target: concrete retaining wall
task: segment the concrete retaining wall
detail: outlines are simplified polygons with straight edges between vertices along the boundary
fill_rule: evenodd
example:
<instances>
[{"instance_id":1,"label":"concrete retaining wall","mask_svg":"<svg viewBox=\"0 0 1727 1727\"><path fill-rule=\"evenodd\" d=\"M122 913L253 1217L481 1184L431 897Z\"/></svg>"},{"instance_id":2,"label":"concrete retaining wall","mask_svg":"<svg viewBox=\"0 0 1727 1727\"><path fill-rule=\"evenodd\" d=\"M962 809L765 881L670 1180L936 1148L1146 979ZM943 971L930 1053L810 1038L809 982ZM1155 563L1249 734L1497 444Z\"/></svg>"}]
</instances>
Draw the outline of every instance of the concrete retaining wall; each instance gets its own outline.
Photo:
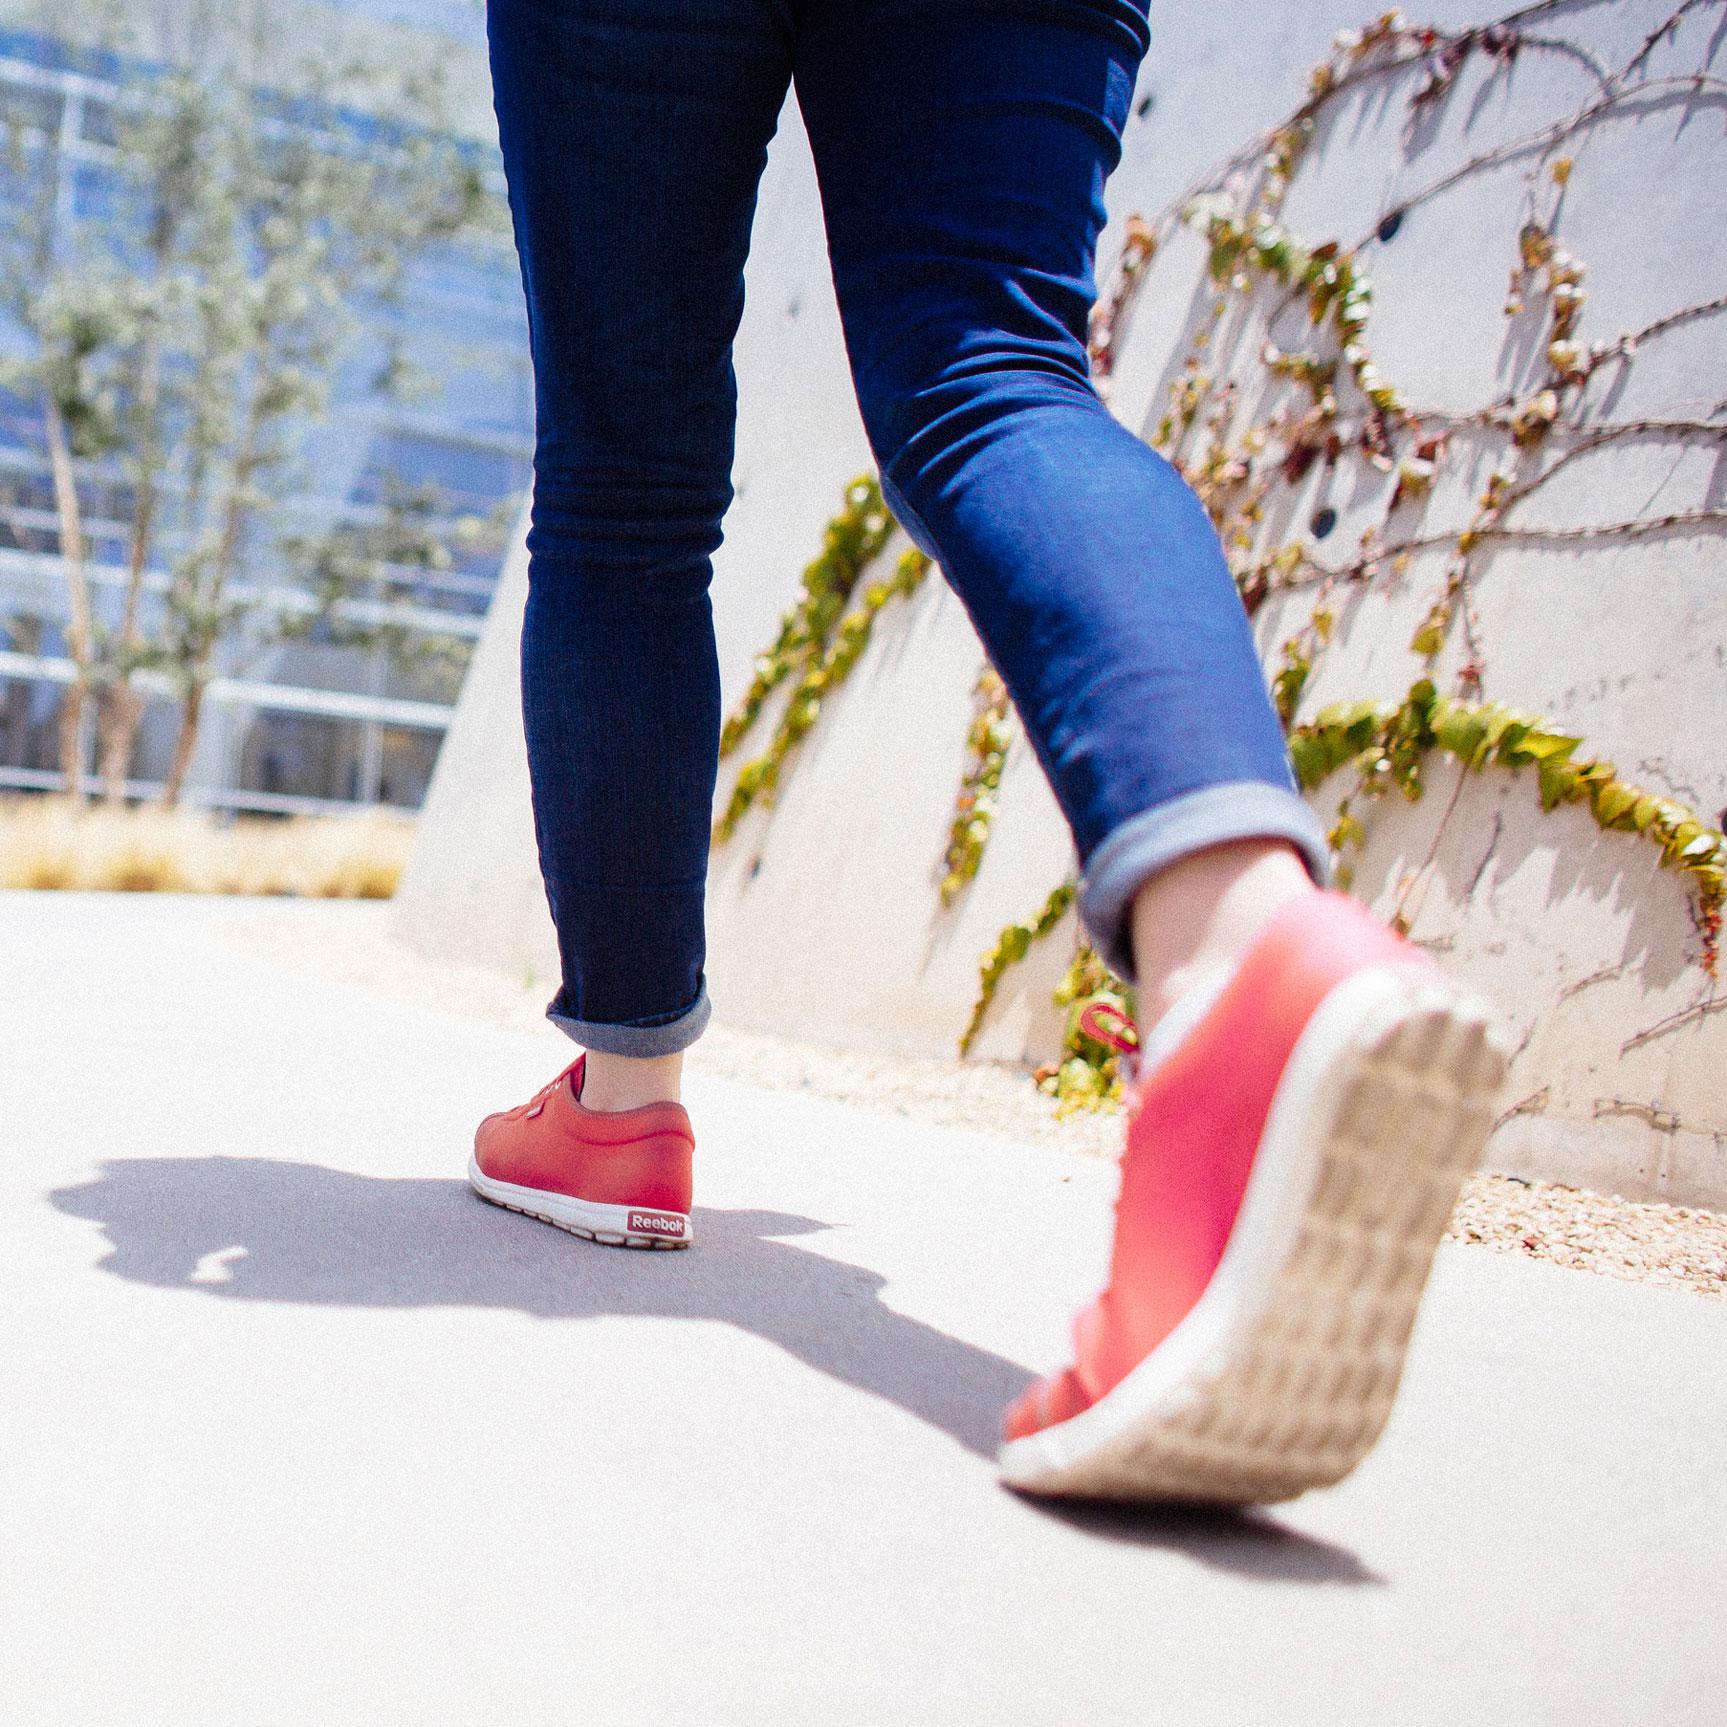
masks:
<instances>
[{"instance_id":1,"label":"concrete retaining wall","mask_svg":"<svg viewBox=\"0 0 1727 1727\"><path fill-rule=\"evenodd\" d=\"M1491 1159L1498 1168L1645 1195L1727 1204L1727 1016L1700 965L1693 896L1644 839L1600 832L1583 808L1541 813L1532 772L1468 777L1436 762L1422 802L1376 801L1356 887L1501 1003L1523 1041ZM824 710L772 810L752 814L714 859L709 980L720 1016L738 1024L884 1050L950 1052L975 996L977 959L1005 922L1031 914L1072 863L1050 793L1023 745L1011 757L995 834L974 888L950 913L935 898L981 654L959 603L935 581L882 619L865 660ZM1486 697L1547 714L1649 789L1685 800L1712 822L1727 801L1727 597L1719 532L1710 529L1597 543L1518 542L1479 565L1476 626ZM806 144L790 109L769 163L738 359L742 396L737 500L717 564L716 597L728 699L741 689L849 477L869 464L845 374ZM524 575L519 559L507 574L432 793L397 927L423 950L556 975L533 863L513 661ZM1579 135L1560 225L1566 245L1590 265L1582 339L1600 341L1727 290L1718 241L1727 213L1720 105L1673 97ZM1377 363L1416 403L1462 413L1533 386L1545 344L1502 311L1531 164L1519 157L1411 213L1392 240L1362 253L1377 290L1370 337ZM1111 204L1116 216L1165 207L1201 170L1292 109L1336 28L1362 23L1365 6L1165 3ZM1302 239L1358 238L1384 209L1458 164L1575 110L1595 75L1583 58L1527 47L1508 71L1469 67L1446 102L1410 132L1407 99L1418 75L1350 99L1320 132L1284 212ZM1721 444L1654 436L1573 466L1527 508L1526 525L1557 528L1724 507ZM1340 596L1336 640L1320 660L1300 713L1346 697L1399 698L1422 668L1407 647L1444 571L1444 552L1417 556L1402 575ZM1169 243L1133 316L1112 384L1115 411L1150 432L1191 335L1213 301L1200 236L1183 231ZM1600 419L1709 419L1727 396L1717 316L1653 341L1597 395ZM978 1050L984 1057L1046 1057L1057 1034L1048 996L1073 947L1064 929L1008 977ZM1268 544L1335 508L1339 522L1315 555L1343 563L1385 498L1347 462L1276 501ZM1609 68L1623 64L1670 7L1624 3L1573 7L1543 23ZM1497 453L1460 432L1416 531L1451 532L1465 524ZM1655 74L1692 70L1706 59L1715 22L1704 14L1656 51ZM1312 610L1311 592L1266 605L1256 621L1268 658ZM1248 373L1265 328L1231 314L1210 351ZM1431 10L1443 25L1484 16L1450 3ZM1315 800L1329 809L1345 787L1340 775Z\"/></svg>"}]
</instances>

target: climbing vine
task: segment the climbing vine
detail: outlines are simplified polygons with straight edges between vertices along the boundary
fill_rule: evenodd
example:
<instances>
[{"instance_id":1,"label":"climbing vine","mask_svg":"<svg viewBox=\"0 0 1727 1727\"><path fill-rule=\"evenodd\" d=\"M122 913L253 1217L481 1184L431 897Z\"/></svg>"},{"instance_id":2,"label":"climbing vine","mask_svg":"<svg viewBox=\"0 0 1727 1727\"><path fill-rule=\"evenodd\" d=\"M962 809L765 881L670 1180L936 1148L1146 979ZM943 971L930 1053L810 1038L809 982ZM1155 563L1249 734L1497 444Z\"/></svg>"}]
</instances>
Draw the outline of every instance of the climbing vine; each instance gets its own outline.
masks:
<instances>
[{"instance_id":1,"label":"climbing vine","mask_svg":"<svg viewBox=\"0 0 1727 1727\"><path fill-rule=\"evenodd\" d=\"M1033 1078L1039 1089L1056 1100L1058 1114L1112 1108L1120 1103L1123 1091L1118 1052L1091 1034L1085 1021L1086 1009L1103 1005L1131 1022L1134 1014L1133 991L1112 972L1089 944L1081 942L1053 994L1053 1005L1065 1011L1059 1059L1036 1070ZM960 1054L969 1054L1005 974L1024 959L1032 946L1059 928L1076 898L1076 884L1070 879L1055 889L1032 919L1005 927L980 964L980 993L960 1045Z\"/></svg>"},{"instance_id":2,"label":"climbing vine","mask_svg":"<svg viewBox=\"0 0 1727 1727\"><path fill-rule=\"evenodd\" d=\"M1606 123L1681 103L1727 107L1727 82L1704 65L1672 75L1654 70L1656 53L1690 16L1727 0L1677 0L1619 67L1554 29L1569 0L1535 0L1490 21L1452 29L1411 22L1395 10L1337 36L1292 113L1209 169L1157 214L1132 216L1091 322L1093 378L1107 397L1138 301L1183 226L1204 238L1209 288L1149 440L1176 465L1209 509L1248 613L1296 591L1313 596L1306 620L1281 643L1268 677L1301 783L1312 790L1345 767L1355 775L1330 835L1345 883L1377 798L1390 791L1418 798L1436 753L1474 771L1533 769L1543 809L1584 802L1603 829L1642 836L1696 892L1703 968L1716 976L1727 858L1722 832L1681 803L1633 784L1545 719L1484 698L1487 662L1472 594L1494 552L1510 545L1602 546L1721 531L1727 511L1705 506L1555 528L1528 521L1527 505L1576 464L1630 445L1720 446L1727 438L1727 410L1611 419L1616 384L1638 353L1675 331L1727 312L1727 293L1668 311L1640 328L1588 341L1589 270L1563 236L1565 199L1579 172L1576 143ZM1510 241L1505 317L1541 360L1521 388L1462 414L1422 405L1383 370L1371 351L1371 248L1392 243L1410 214L1485 172L1515 164L1525 167L1525 205ZM1472 62L1503 72L1527 55L1561 59L1580 69L1586 91L1572 112L1478 152L1384 205L1362 235L1308 240L1283 219L1286 196L1329 112L1352 93L1405 86L1406 143L1434 120ZM1338 599L1408 575L1426 553L1441 563L1408 644L1420 670L1402 701L1336 701L1304 720L1300 710L1317 664L1336 637ZM1004 690L981 679L940 887L946 904L978 874L1014 720ZM1330 505L1272 543L1273 504L1353 463L1359 494L1377 497L1374 519L1351 551L1327 557L1317 547L1339 524ZM981 961L979 996L960 1045L969 1051L1005 973L1061 924L1076 890L1065 882L1028 921L1008 925ZM1064 1108L1109 1099L1118 1085L1113 1052L1085 1036L1070 1010L1060 1063L1038 1075ZM1487 474L1461 527L1430 532L1420 521L1440 479L1469 470ZM1125 1002L1125 990L1082 945L1063 979L1057 1005L1073 1010L1102 995ZM756 684L786 659L807 677L824 655L795 607ZM757 774L770 793L779 757L771 748ZM754 686L740 713L745 727L762 705ZM763 787L739 780L740 811ZM1241 339L1258 317L1264 340Z\"/></svg>"},{"instance_id":3,"label":"climbing vine","mask_svg":"<svg viewBox=\"0 0 1727 1727\"><path fill-rule=\"evenodd\" d=\"M796 599L783 617L777 639L756 661L752 680L739 704L723 727L720 748L722 758L732 754L757 720L767 699L794 672L807 669L821 654L860 577L885 548L894 526L874 476L863 474L847 485L844 506L825 527L821 553L803 570Z\"/></svg>"},{"instance_id":4,"label":"climbing vine","mask_svg":"<svg viewBox=\"0 0 1727 1727\"><path fill-rule=\"evenodd\" d=\"M1431 679L1423 678L1396 705L1362 701L1330 705L1290 733L1292 759L1303 788L1315 789L1341 767L1353 767L1358 792L1374 797L1395 789L1413 801L1423 796L1426 758L1439 751L1473 772L1489 766L1536 769L1542 809L1585 801L1602 829L1641 835L1659 847L1661 864L1689 875L1698 893L1703 941L1702 962L1710 977L1716 977L1723 901L1727 896L1727 840L1683 805L1619 778L1612 762L1577 755L1582 739L1559 731L1538 716L1491 702L1469 702L1441 695ZM1360 846L1366 834L1346 806L1331 840L1340 853Z\"/></svg>"},{"instance_id":5,"label":"climbing vine","mask_svg":"<svg viewBox=\"0 0 1727 1727\"><path fill-rule=\"evenodd\" d=\"M1004 681L986 661L974 688L975 716L967 738L968 764L956 800L940 893L943 905L949 905L977 875L994 819L997 797L1008 752L1015 737L1015 721L1011 702Z\"/></svg>"},{"instance_id":6,"label":"climbing vine","mask_svg":"<svg viewBox=\"0 0 1727 1727\"><path fill-rule=\"evenodd\" d=\"M1109 1007L1128 1021L1134 1017L1132 995L1090 945L1082 942L1053 995L1053 1004L1064 1011L1062 1046L1057 1062L1039 1068L1033 1077L1040 1090L1056 1100L1058 1116L1081 1110L1113 1109L1123 1101L1123 1083L1118 1052L1089 1033L1085 1010L1095 1006Z\"/></svg>"},{"instance_id":7,"label":"climbing vine","mask_svg":"<svg viewBox=\"0 0 1727 1727\"><path fill-rule=\"evenodd\" d=\"M1002 977L1024 958L1034 944L1048 936L1059 926L1074 902L1077 890L1075 882L1068 880L1057 886L1049 895L1038 912L1028 921L1011 924L1003 929L980 963L980 992L970 1019L959 1041L960 1055L968 1054L986 1016Z\"/></svg>"},{"instance_id":8,"label":"climbing vine","mask_svg":"<svg viewBox=\"0 0 1727 1727\"><path fill-rule=\"evenodd\" d=\"M881 610L894 599L910 597L928 574L929 559L914 547L903 552L890 581L868 583L858 606L845 610L865 573L885 548L895 526L873 477L863 476L848 486L845 510L828 524L822 554L804 570L797 601L786 615L775 643L757 662L753 679L741 703L722 728L720 755L730 756L757 720L768 697L791 676L798 679L766 751L741 768L726 807L715 828L716 842L728 839L745 813L758 801L771 805L785 761L816 720L825 698L840 686L862 655Z\"/></svg>"}]
</instances>

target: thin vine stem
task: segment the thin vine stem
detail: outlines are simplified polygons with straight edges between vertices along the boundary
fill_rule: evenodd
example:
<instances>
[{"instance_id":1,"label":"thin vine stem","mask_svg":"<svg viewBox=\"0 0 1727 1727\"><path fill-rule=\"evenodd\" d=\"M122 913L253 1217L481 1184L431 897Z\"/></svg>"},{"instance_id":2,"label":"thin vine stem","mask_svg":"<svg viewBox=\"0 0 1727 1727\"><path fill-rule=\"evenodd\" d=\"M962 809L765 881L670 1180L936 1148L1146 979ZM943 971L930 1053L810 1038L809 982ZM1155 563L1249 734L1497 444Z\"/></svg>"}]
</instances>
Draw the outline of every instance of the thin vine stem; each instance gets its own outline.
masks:
<instances>
[{"instance_id":1,"label":"thin vine stem","mask_svg":"<svg viewBox=\"0 0 1727 1727\"><path fill-rule=\"evenodd\" d=\"M1622 335L1609 344L1592 351L1587 364L1585 379L1603 364L1615 358L1630 358L1644 344L1690 322L1727 311L1727 294L1662 316L1640 330Z\"/></svg>"},{"instance_id":2,"label":"thin vine stem","mask_svg":"<svg viewBox=\"0 0 1727 1727\"><path fill-rule=\"evenodd\" d=\"M1510 542L1573 542L1634 538L1727 526L1727 510L1697 510L1677 512L1654 518L1640 518L1568 528L1516 527L1490 526L1464 531L1473 545ZM1381 565L1397 558L1442 548L1456 549L1461 535L1455 531L1416 536L1373 547L1347 566L1325 566L1309 562L1305 577L1272 583L1266 595L1303 590L1327 582L1353 583L1370 579Z\"/></svg>"},{"instance_id":3,"label":"thin vine stem","mask_svg":"<svg viewBox=\"0 0 1727 1727\"><path fill-rule=\"evenodd\" d=\"M1656 29L1648 34L1638 51L1627 64L1621 75L1621 81L1628 79L1644 67L1662 39L1676 32L1679 25L1691 12L1705 5L1720 4L1722 0L1684 0Z\"/></svg>"},{"instance_id":4,"label":"thin vine stem","mask_svg":"<svg viewBox=\"0 0 1727 1727\"><path fill-rule=\"evenodd\" d=\"M1588 125L1625 105L1655 95L1666 101L1678 97L1681 88L1692 95L1713 95L1727 102L1727 80L1701 74L1644 81L1629 89L1617 89L1563 119L1482 152L1382 210L1350 250L1356 252L1368 245L1389 219L1408 215L1478 174L1539 150L1542 160Z\"/></svg>"}]
</instances>

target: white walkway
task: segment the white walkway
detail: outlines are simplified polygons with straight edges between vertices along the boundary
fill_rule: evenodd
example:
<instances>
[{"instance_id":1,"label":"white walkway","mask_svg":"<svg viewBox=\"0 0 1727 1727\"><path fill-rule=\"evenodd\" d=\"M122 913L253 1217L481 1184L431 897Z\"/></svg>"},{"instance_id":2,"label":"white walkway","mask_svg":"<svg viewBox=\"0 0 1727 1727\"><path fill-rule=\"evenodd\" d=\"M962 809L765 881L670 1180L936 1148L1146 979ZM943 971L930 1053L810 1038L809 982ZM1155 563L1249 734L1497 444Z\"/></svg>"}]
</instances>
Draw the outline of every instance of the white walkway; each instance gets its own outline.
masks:
<instances>
[{"instance_id":1,"label":"white walkway","mask_svg":"<svg viewBox=\"0 0 1727 1727\"><path fill-rule=\"evenodd\" d=\"M1047 1512L999 1490L987 1459L999 1406L1062 1351L1066 1317L1102 1266L1110 1172L1098 1164L780 1093L700 1082L691 1100L704 1141L696 1250L652 1257L596 1248L473 1201L460 1178L474 1118L535 1088L565 1056L556 1034L510 1034L289 974L235 952L211 933L233 903L0 894L0 1719L21 1727L480 1727L491 1724L1091 1727L1719 1723L1727 1600L1727 1305L1455 1248L1444 1253L1396 1418L1381 1449L1346 1487L1256 1520Z\"/></svg>"}]
</instances>

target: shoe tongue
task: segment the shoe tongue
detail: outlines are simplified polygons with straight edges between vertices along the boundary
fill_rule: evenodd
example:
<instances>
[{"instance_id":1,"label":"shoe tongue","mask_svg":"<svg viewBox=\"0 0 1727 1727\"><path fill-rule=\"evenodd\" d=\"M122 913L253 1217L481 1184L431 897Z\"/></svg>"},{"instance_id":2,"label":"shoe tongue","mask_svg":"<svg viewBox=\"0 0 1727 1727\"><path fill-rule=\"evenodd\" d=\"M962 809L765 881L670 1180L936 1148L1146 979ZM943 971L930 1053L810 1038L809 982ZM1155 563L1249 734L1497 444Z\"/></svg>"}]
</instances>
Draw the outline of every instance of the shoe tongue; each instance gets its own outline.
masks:
<instances>
[{"instance_id":1,"label":"shoe tongue","mask_svg":"<svg viewBox=\"0 0 1727 1727\"><path fill-rule=\"evenodd\" d=\"M1237 964L1226 964L1204 976L1180 996L1143 1037L1135 1066L1135 1077L1142 1080L1163 1063L1186 1039L1217 1002L1237 973Z\"/></svg>"}]
</instances>

